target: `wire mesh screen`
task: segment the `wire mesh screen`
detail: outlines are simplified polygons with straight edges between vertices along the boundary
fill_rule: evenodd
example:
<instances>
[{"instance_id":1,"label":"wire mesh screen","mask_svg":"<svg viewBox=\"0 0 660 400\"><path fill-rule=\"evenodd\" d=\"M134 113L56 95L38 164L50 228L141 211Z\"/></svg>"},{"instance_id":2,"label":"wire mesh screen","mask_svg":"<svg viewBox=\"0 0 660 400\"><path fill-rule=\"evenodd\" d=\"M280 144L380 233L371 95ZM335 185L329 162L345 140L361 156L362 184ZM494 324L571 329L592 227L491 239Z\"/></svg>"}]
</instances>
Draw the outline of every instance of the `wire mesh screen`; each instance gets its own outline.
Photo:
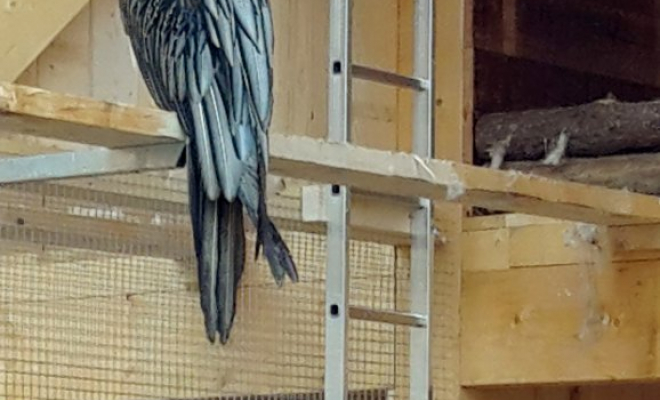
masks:
<instances>
[{"instance_id":1,"label":"wire mesh screen","mask_svg":"<svg viewBox=\"0 0 660 400\"><path fill-rule=\"evenodd\" d=\"M205 338L198 296L187 210L185 181L166 174L145 174L5 186L0 192L0 398L21 400L120 399L243 399L321 399L324 369L324 312L325 244L323 234L300 232L296 223L284 221L299 210L299 199L284 196L272 210L299 266L300 282L277 288L264 261L248 257L237 307L237 315L230 342L225 346L209 344ZM350 322L350 383L352 399L407 398L407 330L368 322ZM349 250L353 267L351 303L378 309L404 309L397 275L408 273L406 263L392 246L353 241ZM253 232L248 233L248 246L253 249Z\"/></svg>"}]
</instances>

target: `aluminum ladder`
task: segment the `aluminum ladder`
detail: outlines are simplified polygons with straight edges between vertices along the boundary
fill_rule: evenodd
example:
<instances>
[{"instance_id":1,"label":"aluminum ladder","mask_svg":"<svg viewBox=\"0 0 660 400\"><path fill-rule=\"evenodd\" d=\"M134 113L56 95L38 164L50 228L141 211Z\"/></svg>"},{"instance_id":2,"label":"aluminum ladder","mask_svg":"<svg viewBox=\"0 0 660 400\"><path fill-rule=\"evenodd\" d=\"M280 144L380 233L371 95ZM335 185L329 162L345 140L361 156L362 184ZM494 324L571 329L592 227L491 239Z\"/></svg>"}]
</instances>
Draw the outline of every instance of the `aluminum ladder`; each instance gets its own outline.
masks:
<instances>
[{"instance_id":1,"label":"aluminum ladder","mask_svg":"<svg viewBox=\"0 0 660 400\"><path fill-rule=\"evenodd\" d=\"M409 312L363 310L349 306L348 224L350 209L350 191L346 186L332 185L328 199L325 343L325 370L324 391L326 400L344 400L348 398L347 359L348 322L350 318L384 322L410 326L410 400L427 400L432 399L430 341L432 288L433 276L434 235L432 202L427 199L415 199L411 217L411 275ZM413 76L409 77L360 65L354 65L351 58L352 38L352 0L330 0L328 138L329 142L348 143L351 139L352 78L356 78L413 90L415 94L413 106L413 153L422 158L433 158L434 124L434 0L414 0L414 53Z\"/></svg>"}]
</instances>

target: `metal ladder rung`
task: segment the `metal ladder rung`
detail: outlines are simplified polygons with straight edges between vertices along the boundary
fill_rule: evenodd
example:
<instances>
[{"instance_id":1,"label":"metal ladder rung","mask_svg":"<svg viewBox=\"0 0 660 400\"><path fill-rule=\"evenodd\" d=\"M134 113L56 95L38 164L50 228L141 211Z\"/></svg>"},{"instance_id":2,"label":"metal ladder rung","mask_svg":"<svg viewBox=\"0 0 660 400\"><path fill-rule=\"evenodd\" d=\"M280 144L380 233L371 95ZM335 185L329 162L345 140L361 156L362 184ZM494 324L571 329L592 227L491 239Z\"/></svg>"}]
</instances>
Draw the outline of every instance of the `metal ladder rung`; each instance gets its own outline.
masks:
<instances>
[{"instance_id":1,"label":"metal ladder rung","mask_svg":"<svg viewBox=\"0 0 660 400\"><path fill-rule=\"evenodd\" d=\"M417 314L382 310L375 310L362 307L352 306L349 309L349 315L350 319L383 323L420 328L425 328L427 325L427 319L425 316Z\"/></svg>"},{"instance_id":2,"label":"metal ladder rung","mask_svg":"<svg viewBox=\"0 0 660 400\"><path fill-rule=\"evenodd\" d=\"M407 88L419 91L427 90L429 86L428 81L414 77L410 77L395 73L355 64L352 67L352 74L354 78L375 82L386 84L397 87L403 88Z\"/></svg>"}]
</instances>

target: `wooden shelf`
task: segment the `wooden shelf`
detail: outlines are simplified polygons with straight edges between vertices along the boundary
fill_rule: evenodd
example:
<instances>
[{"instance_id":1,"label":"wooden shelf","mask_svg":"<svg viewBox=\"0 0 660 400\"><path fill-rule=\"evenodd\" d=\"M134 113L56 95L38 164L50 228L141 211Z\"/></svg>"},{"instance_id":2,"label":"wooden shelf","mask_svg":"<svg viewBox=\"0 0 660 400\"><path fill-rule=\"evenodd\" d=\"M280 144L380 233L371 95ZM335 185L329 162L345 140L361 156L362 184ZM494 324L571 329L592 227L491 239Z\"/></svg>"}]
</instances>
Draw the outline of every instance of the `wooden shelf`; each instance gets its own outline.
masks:
<instances>
[{"instance_id":1,"label":"wooden shelf","mask_svg":"<svg viewBox=\"0 0 660 400\"><path fill-rule=\"evenodd\" d=\"M660 220L660 202L656 197L533 176L522 173L500 171L442 160L424 160L410 154L376 150L353 145L335 144L301 136L273 133L270 140L270 172L282 176L327 184L342 184L373 193L407 197L422 196L441 201L458 202L467 205L569 220L603 224L652 221ZM180 141L184 138L173 114L150 109L143 109L79 98L11 84L2 84L0 88L0 130L114 148Z\"/></svg>"}]
</instances>

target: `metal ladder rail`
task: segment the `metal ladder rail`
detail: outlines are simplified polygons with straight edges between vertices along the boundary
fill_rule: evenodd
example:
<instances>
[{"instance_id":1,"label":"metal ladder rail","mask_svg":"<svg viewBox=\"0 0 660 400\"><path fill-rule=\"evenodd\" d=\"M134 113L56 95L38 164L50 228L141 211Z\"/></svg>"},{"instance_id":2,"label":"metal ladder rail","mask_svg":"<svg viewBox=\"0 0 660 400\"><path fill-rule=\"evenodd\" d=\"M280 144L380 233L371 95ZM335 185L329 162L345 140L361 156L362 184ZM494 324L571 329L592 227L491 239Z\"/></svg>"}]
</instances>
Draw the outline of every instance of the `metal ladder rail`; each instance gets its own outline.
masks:
<instances>
[{"instance_id":1,"label":"metal ladder rail","mask_svg":"<svg viewBox=\"0 0 660 400\"><path fill-rule=\"evenodd\" d=\"M431 399L430 312L433 276L434 233L432 203L427 199L420 199L411 217L411 313L370 310L358 307L349 307L348 225L350 192L347 187L332 185L328 200L327 255L326 288L325 399L347 399L348 394L347 363L347 333L349 318L386 323L410 327L410 400L426 400ZM413 118L413 153L425 158L433 156L434 124L433 64L434 54L434 0L415 0L414 27L414 78L351 63L352 39L352 0L330 0L328 141L343 143L351 141L351 120L352 78L361 79L415 90Z\"/></svg>"},{"instance_id":2,"label":"metal ladder rail","mask_svg":"<svg viewBox=\"0 0 660 400\"><path fill-rule=\"evenodd\" d=\"M326 400L348 400L347 351L348 321L349 317L348 300L349 291L348 230L350 195L348 188L344 186L332 185L328 199L327 210L328 217L327 230L326 300L325 337L325 368L324 391ZM352 49L351 33L352 29L352 0L330 0L329 65L328 108L328 142L348 143L351 139L351 110L352 88L350 75L352 63L351 53Z\"/></svg>"}]
</instances>

